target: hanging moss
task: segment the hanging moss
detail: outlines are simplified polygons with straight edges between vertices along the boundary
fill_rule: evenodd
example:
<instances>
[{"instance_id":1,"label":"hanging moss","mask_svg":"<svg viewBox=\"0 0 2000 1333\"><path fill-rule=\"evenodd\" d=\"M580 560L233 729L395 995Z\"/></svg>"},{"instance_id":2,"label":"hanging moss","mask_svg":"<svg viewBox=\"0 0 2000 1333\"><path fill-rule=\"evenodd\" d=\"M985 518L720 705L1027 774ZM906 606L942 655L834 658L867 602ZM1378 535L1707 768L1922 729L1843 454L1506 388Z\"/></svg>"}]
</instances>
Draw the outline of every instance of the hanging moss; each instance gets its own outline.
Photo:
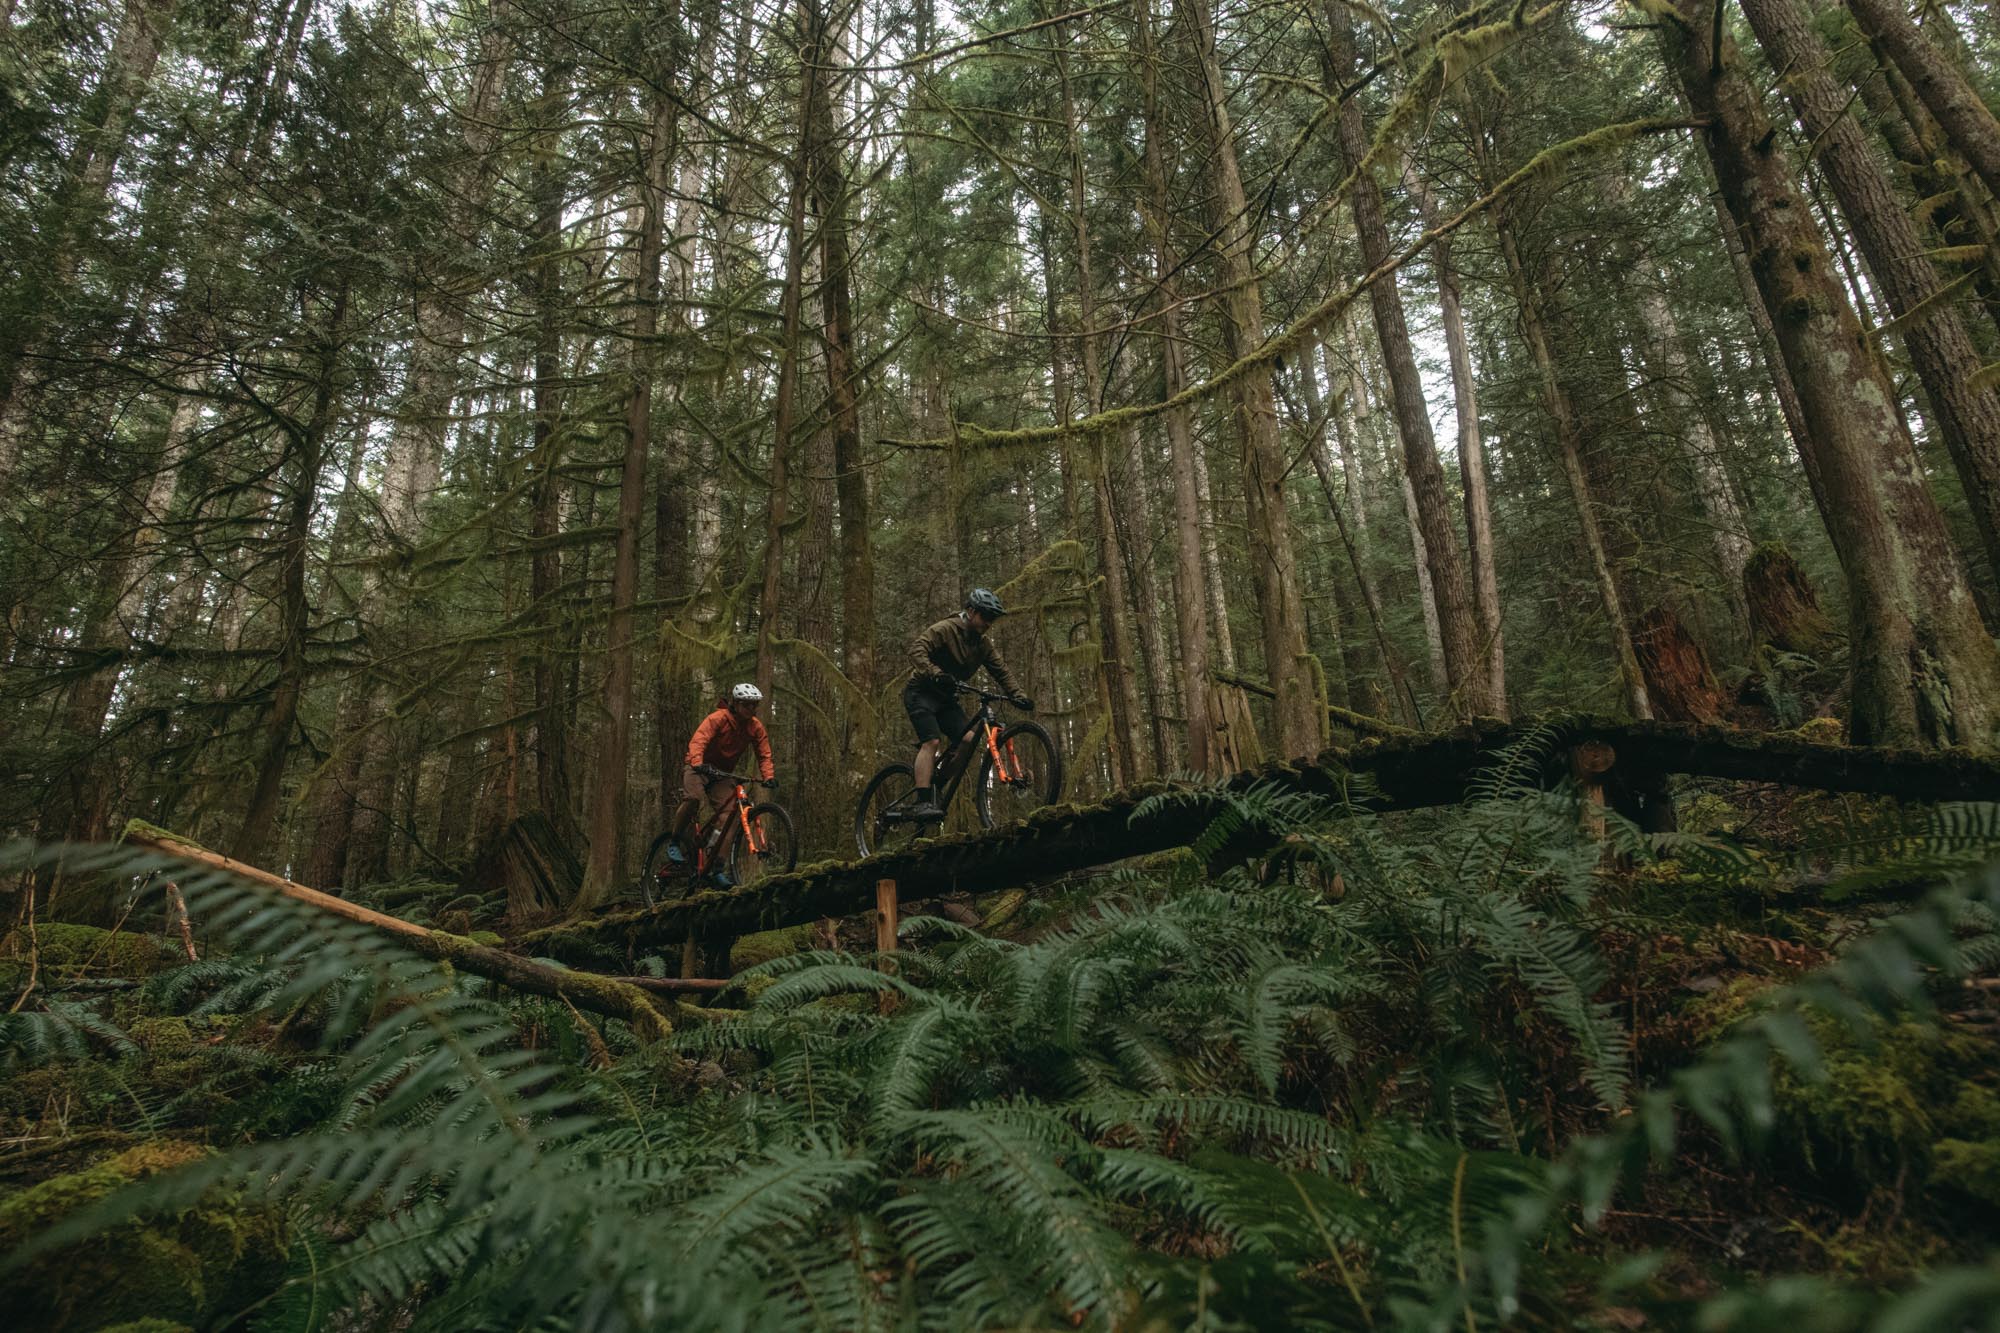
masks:
<instances>
[{"instance_id":1,"label":"hanging moss","mask_svg":"<svg viewBox=\"0 0 2000 1333\"><path fill-rule=\"evenodd\" d=\"M283 1217L273 1209L245 1207L232 1193L216 1192L180 1214L131 1221L96 1234L85 1242L48 1253L0 1279L0 1304L16 1327L98 1328L122 1323L208 1325L240 1312L282 1279L285 1249ZM133 1147L88 1169L48 1180L0 1202L0 1252L7 1252L129 1184L202 1159L209 1151L196 1144L155 1140Z\"/></svg>"}]
</instances>

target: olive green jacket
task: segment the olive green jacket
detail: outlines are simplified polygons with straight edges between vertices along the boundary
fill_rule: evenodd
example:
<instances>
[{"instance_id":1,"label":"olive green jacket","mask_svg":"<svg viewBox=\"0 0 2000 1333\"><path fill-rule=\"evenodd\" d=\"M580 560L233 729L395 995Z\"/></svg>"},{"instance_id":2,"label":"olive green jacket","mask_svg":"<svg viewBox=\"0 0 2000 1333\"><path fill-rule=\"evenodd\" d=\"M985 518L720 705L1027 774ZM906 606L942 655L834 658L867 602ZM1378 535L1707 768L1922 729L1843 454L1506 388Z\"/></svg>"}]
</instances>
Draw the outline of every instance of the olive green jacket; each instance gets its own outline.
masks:
<instances>
[{"instance_id":1,"label":"olive green jacket","mask_svg":"<svg viewBox=\"0 0 2000 1333\"><path fill-rule=\"evenodd\" d=\"M912 639L907 653L912 680L923 683L945 675L959 682L967 682L983 665L1001 690L1014 694L1018 691L998 651L987 637L972 627L964 613L960 612L935 623Z\"/></svg>"}]
</instances>

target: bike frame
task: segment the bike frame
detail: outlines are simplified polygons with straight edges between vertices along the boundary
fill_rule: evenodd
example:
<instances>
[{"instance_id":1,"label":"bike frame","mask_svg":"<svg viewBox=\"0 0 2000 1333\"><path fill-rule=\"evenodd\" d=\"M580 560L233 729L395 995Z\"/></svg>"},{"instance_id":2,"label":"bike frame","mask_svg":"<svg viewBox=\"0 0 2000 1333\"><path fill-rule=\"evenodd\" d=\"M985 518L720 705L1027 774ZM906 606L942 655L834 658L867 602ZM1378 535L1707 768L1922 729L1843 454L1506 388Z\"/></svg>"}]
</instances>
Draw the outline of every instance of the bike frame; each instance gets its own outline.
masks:
<instances>
[{"instance_id":1,"label":"bike frame","mask_svg":"<svg viewBox=\"0 0 2000 1333\"><path fill-rule=\"evenodd\" d=\"M941 809L948 809L966 773L970 772L981 740L992 759L995 772L1001 781L1011 783L1020 780L1021 766L1010 739L1003 747L998 740L1003 729L992 707L992 700L984 690L960 688L980 695L980 706L973 718L968 733L955 738L951 768L944 773L943 790L938 803ZM979 740L966 744L961 752L957 747L967 739L967 734L978 736Z\"/></svg>"},{"instance_id":2,"label":"bike frame","mask_svg":"<svg viewBox=\"0 0 2000 1333\"><path fill-rule=\"evenodd\" d=\"M727 798L712 817L697 827L692 837L694 855L693 872L696 876L706 874L711 866L725 861L737 835L737 828L730 828L731 818L753 853L761 855L769 850L757 826L748 819L750 804L744 782L733 780L733 795ZM717 843L712 860L707 847L708 835L719 826L728 830Z\"/></svg>"}]
</instances>

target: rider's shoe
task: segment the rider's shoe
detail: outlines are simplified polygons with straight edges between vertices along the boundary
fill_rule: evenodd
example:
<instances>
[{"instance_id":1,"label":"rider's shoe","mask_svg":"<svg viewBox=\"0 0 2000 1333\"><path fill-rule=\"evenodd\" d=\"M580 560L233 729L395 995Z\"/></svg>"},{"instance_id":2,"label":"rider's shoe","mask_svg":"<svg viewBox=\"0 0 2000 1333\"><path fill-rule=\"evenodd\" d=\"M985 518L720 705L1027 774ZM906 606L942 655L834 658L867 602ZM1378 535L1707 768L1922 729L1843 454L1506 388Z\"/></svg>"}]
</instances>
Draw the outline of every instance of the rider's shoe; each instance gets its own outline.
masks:
<instances>
[{"instance_id":1,"label":"rider's shoe","mask_svg":"<svg viewBox=\"0 0 2000 1333\"><path fill-rule=\"evenodd\" d=\"M684 866L687 861L686 852L679 843L670 843L666 851L666 860L670 863L677 866Z\"/></svg>"},{"instance_id":2,"label":"rider's shoe","mask_svg":"<svg viewBox=\"0 0 2000 1333\"><path fill-rule=\"evenodd\" d=\"M737 886L734 880L726 871L718 869L708 876L708 882L715 889L719 891L726 891L733 890Z\"/></svg>"},{"instance_id":3,"label":"rider's shoe","mask_svg":"<svg viewBox=\"0 0 2000 1333\"><path fill-rule=\"evenodd\" d=\"M943 811L935 801L913 803L905 812L906 818L920 822L938 821L943 819Z\"/></svg>"}]
</instances>

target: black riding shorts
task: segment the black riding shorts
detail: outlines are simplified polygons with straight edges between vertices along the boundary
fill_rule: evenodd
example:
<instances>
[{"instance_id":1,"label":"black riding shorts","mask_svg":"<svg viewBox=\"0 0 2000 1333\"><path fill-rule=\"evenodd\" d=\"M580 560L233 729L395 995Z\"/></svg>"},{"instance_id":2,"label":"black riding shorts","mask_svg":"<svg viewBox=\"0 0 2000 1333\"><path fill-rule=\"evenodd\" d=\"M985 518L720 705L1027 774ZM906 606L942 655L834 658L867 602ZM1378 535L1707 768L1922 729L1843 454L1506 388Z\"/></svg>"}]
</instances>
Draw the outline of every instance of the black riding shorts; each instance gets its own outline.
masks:
<instances>
[{"instance_id":1,"label":"black riding shorts","mask_svg":"<svg viewBox=\"0 0 2000 1333\"><path fill-rule=\"evenodd\" d=\"M955 695L942 688L912 680L905 687L902 697L904 706L915 729L919 744L943 738L949 746L964 735L970 725L970 720L958 703Z\"/></svg>"}]
</instances>

